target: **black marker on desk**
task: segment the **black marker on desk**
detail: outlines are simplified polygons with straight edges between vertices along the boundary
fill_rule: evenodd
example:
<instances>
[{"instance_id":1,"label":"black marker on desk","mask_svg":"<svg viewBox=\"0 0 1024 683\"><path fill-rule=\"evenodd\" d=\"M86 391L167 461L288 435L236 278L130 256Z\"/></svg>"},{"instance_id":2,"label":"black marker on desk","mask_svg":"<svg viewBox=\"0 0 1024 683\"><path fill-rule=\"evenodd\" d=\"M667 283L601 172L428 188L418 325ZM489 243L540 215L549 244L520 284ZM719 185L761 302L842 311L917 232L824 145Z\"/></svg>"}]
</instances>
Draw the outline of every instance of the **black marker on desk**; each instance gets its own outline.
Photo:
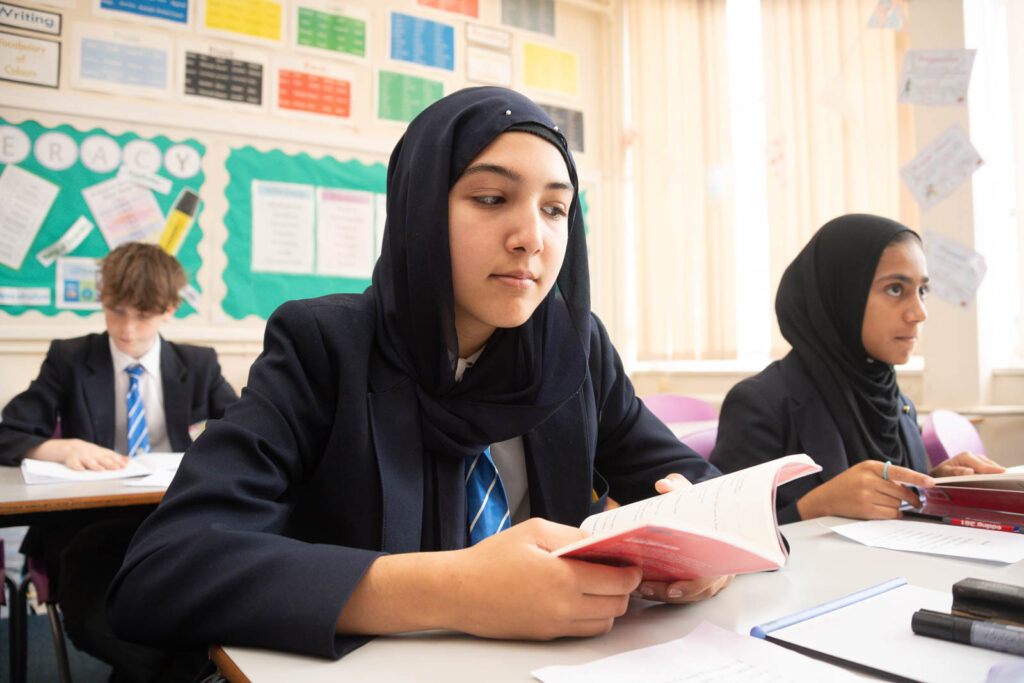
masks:
<instances>
[{"instance_id":1,"label":"black marker on desk","mask_svg":"<svg viewBox=\"0 0 1024 683\"><path fill-rule=\"evenodd\" d=\"M912 617L912 631L917 634L1024 656L1024 628L993 622L963 617L920 608Z\"/></svg>"}]
</instances>

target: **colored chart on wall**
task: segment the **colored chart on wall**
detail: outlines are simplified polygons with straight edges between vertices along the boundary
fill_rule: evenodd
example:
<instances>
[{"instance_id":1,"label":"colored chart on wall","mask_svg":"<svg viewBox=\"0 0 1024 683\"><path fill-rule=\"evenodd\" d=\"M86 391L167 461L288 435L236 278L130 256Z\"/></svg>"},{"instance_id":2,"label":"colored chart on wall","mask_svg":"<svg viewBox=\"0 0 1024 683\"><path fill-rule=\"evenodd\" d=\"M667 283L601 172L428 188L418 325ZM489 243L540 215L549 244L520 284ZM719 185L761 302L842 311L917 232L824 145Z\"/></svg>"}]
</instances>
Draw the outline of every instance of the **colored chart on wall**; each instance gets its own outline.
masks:
<instances>
[{"instance_id":1,"label":"colored chart on wall","mask_svg":"<svg viewBox=\"0 0 1024 683\"><path fill-rule=\"evenodd\" d=\"M222 307L226 314L238 320L252 314L265 319L284 301L339 292L362 292L369 284L383 222L383 197L386 190L386 167L380 163L367 165L357 160L341 162L329 157L315 159L307 154L289 155L277 150L266 152L247 147L231 150L225 166L231 180L224 193L230 206L224 220L228 233L224 248L228 263L223 276L227 291Z\"/></svg>"},{"instance_id":2,"label":"colored chart on wall","mask_svg":"<svg viewBox=\"0 0 1024 683\"><path fill-rule=\"evenodd\" d=\"M49 129L33 121L12 124L0 117L0 250L0 309L15 316L32 309L49 316L68 309L85 316L99 309L91 263L122 242L137 239L156 242L164 232L167 217L190 190L199 195L204 179L200 164L206 147L193 140L174 141L162 136L144 139L133 133L114 135L98 128L82 132L66 124ZM195 276L201 265L197 249L202 233L198 223L203 207L200 203L176 254L194 291L199 291ZM192 305L183 301L177 312L178 318L196 313Z\"/></svg>"}]
</instances>

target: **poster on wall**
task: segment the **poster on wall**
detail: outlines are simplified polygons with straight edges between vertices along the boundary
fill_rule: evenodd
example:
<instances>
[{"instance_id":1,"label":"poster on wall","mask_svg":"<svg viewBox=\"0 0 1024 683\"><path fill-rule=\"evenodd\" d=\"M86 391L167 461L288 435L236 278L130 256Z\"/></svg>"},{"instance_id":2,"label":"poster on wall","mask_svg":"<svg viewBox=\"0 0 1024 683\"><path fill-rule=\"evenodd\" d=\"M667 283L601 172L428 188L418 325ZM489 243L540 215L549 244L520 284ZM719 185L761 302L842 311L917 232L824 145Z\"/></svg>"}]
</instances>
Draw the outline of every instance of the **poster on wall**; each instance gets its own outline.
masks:
<instances>
[{"instance_id":1,"label":"poster on wall","mask_svg":"<svg viewBox=\"0 0 1024 683\"><path fill-rule=\"evenodd\" d=\"M288 155L278 150L264 152L249 147L231 150L226 166L230 181L224 193L230 206L224 220L228 233L224 248L228 263L223 275L227 294L222 304L224 312L237 320L252 314L265 319L286 299L312 297L335 292L361 292L368 286L377 254L379 215L386 186L386 169L382 163L365 164L355 159L343 162L331 157L315 159L306 154Z\"/></svg>"},{"instance_id":2,"label":"poster on wall","mask_svg":"<svg viewBox=\"0 0 1024 683\"><path fill-rule=\"evenodd\" d=\"M927 212L949 195L968 179L984 162L961 127L954 124L923 149L900 170L900 175L923 212Z\"/></svg>"},{"instance_id":3,"label":"poster on wall","mask_svg":"<svg viewBox=\"0 0 1024 683\"><path fill-rule=\"evenodd\" d=\"M417 4L422 7L458 14L476 19L479 18L479 0L417 0Z\"/></svg>"},{"instance_id":4,"label":"poster on wall","mask_svg":"<svg viewBox=\"0 0 1024 683\"><path fill-rule=\"evenodd\" d=\"M331 0L297 0L292 21L294 27L292 44L299 50L355 60L361 62L365 61L368 54L368 33L367 28L370 17L369 11L340 4Z\"/></svg>"},{"instance_id":5,"label":"poster on wall","mask_svg":"<svg viewBox=\"0 0 1024 683\"><path fill-rule=\"evenodd\" d=\"M251 111L266 109L266 76L268 63L265 51L237 46L229 46L198 41L190 42L179 41L178 64L179 81L177 89L179 97L194 104Z\"/></svg>"},{"instance_id":6,"label":"poster on wall","mask_svg":"<svg viewBox=\"0 0 1024 683\"><path fill-rule=\"evenodd\" d=\"M409 122L425 108L444 96L444 86L442 82L401 73L383 70L378 70L376 111L378 120L405 123Z\"/></svg>"},{"instance_id":7,"label":"poster on wall","mask_svg":"<svg viewBox=\"0 0 1024 683\"><path fill-rule=\"evenodd\" d=\"M898 101L902 103L932 105L965 105L976 50L907 50L904 56L898 93Z\"/></svg>"},{"instance_id":8,"label":"poster on wall","mask_svg":"<svg viewBox=\"0 0 1024 683\"><path fill-rule=\"evenodd\" d=\"M582 111L551 105L539 103L540 107L546 112L565 137L571 149L577 152L584 152L584 116Z\"/></svg>"},{"instance_id":9,"label":"poster on wall","mask_svg":"<svg viewBox=\"0 0 1024 683\"><path fill-rule=\"evenodd\" d=\"M306 59L282 58L275 61L275 82L276 86L275 113L286 115L297 115L320 119L328 118L332 120L351 123L353 74L351 69L340 64Z\"/></svg>"},{"instance_id":10,"label":"poster on wall","mask_svg":"<svg viewBox=\"0 0 1024 683\"><path fill-rule=\"evenodd\" d=\"M501 0L501 20L502 24L555 37L556 32L555 21L555 0Z\"/></svg>"},{"instance_id":11,"label":"poster on wall","mask_svg":"<svg viewBox=\"0 0 1024 683\"><path fill-rule=\"evenodd\" d=\"M60 50L61 46L59 42L14 34L0 31L0 80L10 81L33 85L57 88L59 84Z\"/></svg>"},{"instance_id":12,"label":"poster on wall","mask_svg":"<svg viewBox=\"0 0 1024 683\"><path fill-rule=\"evenodd\" d=\"M175 27L188 26L190 18L188 0L148 0L141 2L134 0L93 0L93 10L94 14L101 17L146 24Z\"/></svg>"},{"instance_id":13,"label":"poster on wall","mask_svg":"<svg viewBox=\"0 0 1024 683\"><path fill-rule=\"evenodd\" d=\"M198 245L203 233L195 222L201 212L201 202L186 223L178 219L180 198L190 194L198 197L203 184L202 157L206 149L194 140L172 140L162 136L144 138L132 133L111 134L102 129L79 130L67 125L45 127L34 121L10 122L0 117L0 207L0 269L0 307L13 316L32 309L51 316L66 308L88 316L96 307L82 264L104 257L113 247L131 238L158 243L172 227L177 237L174 252L185 270L192 288L199 289L194 277L200 266ZM194 305L182 304L176 315L181 318L195 313Z\"/></svg>"},{"instance_id":14,"label":"poster on wall","mask_svg":"<svg viewBox=\"0 0 1024 683\"><path fill-rule=\"evenodd\" d=\"M512 83L512 63L511 56L507 53L474 46L466 46L466 76L467 80L480 83L511 87Z\"/></svg>"},{"instance_id":15,"label":"poster on wall","mask_svg":"<svg viewBox=\"0 0 1024 683\"><path fill-rule=\"evenodd\" d=\"M62 18L60 14L30 8L7 2L0 2L0 25L57 36L61 35L62 25Z\"/></svg>"},{"instance_id":16,"label":"poster on wall","mask_svg":"<svg viewBox=\"0 0 1024 683\"><path fill-rule=\"evenodd\" d=\"M540 44L527 43L523 45L523 79L525 86L542 89L560 94L575 96L577 92L577 59L574 53Z\"/></svg>"},{"instance_id":17,"label":"poster on wall","mask_svg":"<svg viewBox=\"0 0 1024 683\"><path fill-rule=\"evenodd\" d=\"M389 27L389 59L450 71L454 71L454 27L449 24L397 12L391 12Z\"/></svg>"},{"instance_id":18,"label":"poster on wall","mask_svg":"<svg viewBox=\"0 0 1024 683\"><path fill-rule=\"evenodd\" d=\"M199 0L198 20L201 30L205 33L224 35L236 39L265 44L277 44L282 42L284 35L284 3L268 0Z\"/></svg>"},{"instance_id":19,"label":"poster on wall","mask_svg":"<svg viewBox=\"0 0 1024 683\"><path fill-rule=\"evenodd\" d=\"M162 34L89 23L76 23L73 28L71 83L75 88L127 95L165 99L171 97L171 55L173 40Z\"/></svg>"}]
</instances>

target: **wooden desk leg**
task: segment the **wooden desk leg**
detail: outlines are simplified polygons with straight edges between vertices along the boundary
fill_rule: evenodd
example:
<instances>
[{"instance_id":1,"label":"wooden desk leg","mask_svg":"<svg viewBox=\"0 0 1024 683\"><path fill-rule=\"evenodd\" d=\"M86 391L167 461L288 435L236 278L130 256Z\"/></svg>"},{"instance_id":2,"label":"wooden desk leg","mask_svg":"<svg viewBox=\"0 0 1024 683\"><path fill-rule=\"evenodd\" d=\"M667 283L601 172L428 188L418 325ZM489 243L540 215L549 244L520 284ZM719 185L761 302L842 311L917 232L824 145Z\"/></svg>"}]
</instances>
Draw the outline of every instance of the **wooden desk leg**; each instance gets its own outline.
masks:
<instances>
[{"instance_id":1,"label":"wooden desk leg","mask_svg":"<svg viewBox=\"0 0 1024 683\"><path fill-rule=\"evenodd\" d=\"M251 683L250 679L247 678L220 646L210 646L208 651L210 658L214 663L221 674L231 683Z\"/></svg>"}]
</instances>

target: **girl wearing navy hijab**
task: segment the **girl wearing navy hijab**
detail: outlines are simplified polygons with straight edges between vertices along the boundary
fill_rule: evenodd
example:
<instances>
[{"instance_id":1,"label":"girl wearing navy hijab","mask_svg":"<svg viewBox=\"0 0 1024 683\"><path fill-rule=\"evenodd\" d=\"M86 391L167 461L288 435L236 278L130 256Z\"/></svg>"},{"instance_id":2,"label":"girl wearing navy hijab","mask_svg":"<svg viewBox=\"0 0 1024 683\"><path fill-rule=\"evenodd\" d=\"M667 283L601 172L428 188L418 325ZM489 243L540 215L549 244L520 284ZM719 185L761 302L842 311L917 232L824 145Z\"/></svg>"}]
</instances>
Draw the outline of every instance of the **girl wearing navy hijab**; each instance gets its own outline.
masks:
<instances>
[{"instance_id":1,"label":"girl wearing navy hijab","mask_svg":"<svg viewBox=\"0 0 1024 683\"><path fill-rule=\"evenodd\" d=\"M780 523L831 515L869 519L898 517L901 502L920 505L915 492L901 484L925 487L935 485L932 477L1005 471L982 455L961 453L930 470L913 403L899 390L894 366L909 361L927 314L924 303L928 288L927 269L919 235L893 220L871 215L850 214L825 223L787 268L777 289L776 310L781 332L793 348L784 358L733 387L722 404L717 441L710 460L727 473L792 453L806 452L823 468L820 473L780 487L776 498Z\"/></svg>"},{"instance_id":2,"label":"girl wearing navy hijab","mask_svg":"<svg viewBox=\"0 0 1024 683\"><path fill-rule=\"evenodd\" d=\"M603 507L609 494L626 503L720 474L681 442L639 402L603 327L590 310L586 248L575 167L564 138L541 108L517 93L495 87L458 91L431 106L413 121L392 154L388 170L387 225L371 288L361 295L342 294L283 304L268 320L263 353L253 367L241 402L195 442L159 508L139 530L110 594L114 626L132 638L180 647L224 643L339 657L376 634L443 628L489 637L529 639L604 633L624 611L633 592L658 601L685 602L711 597L731 578L641 584L638 568L604 566L555 557L548 552L583 536L577 524ZM493 456L511 515L512 527L471 544L466 464L486 450Z\"/></svg>"}]
</instances>

